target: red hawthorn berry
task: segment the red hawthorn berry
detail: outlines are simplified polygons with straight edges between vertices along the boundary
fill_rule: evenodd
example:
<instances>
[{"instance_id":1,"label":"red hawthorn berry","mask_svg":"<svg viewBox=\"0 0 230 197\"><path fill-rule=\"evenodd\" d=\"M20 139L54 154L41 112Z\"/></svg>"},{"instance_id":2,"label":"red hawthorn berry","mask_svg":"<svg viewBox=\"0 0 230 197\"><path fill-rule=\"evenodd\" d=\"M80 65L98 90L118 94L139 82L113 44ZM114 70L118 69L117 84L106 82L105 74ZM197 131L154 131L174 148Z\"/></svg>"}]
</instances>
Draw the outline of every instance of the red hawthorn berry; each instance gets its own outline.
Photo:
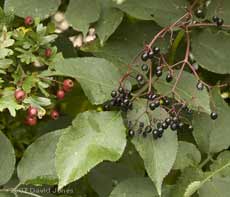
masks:
<instances>
[{"instance_id":1,"label":"red hawthorn berry","mask_svg":"<svg viewBox=\"0 0 230 197\"><path fill-rule=\"evenodd\" d=\"M34 21L32 17L31 16L27 16L24 20L25 25L28 26L32 25Z\"/></svg>"},{"instance_id":2,"label":"red hawthorn berry","mask_svg":"<svg viewBox=\"0 0 230 197\"><path fill-rule=\"evenodd\" d=\"M29 117L31 116L27 117L25 123L30 126L35 126L37 123L37 118L35 117Z\"/></svg>"},{"instance_id":3,"label":"red hawthorn berry","mask_svg":"<svg viewBox=\"0 0 230 197\"><path fill-rule=\"evenodd\" d=\"M60 116L58 111L56 110L52 110L50 116L51 114L51 118L54 120L57 120L59 117Z\"/></svg>"},{"instance_id":4,"label":"red hawthorn berry","mask_svg":"<svg viewBox=\"0 0 230 197\"><path fill-rule=\"evenodd\" d=\"M30 106L28 109L28 116L31 117L36 117L38 113L38 112L37 108Z\"/></svg>"},{"instance_id":5,"label":"red hawthorn berry","mask_svg":"<svg viewBox=\"0 0 230 197\"><path fill-rule=\"evenodd\" d=\"M74 85L74 83L71 79L67 79L63 81L63 89L66 93L67 92L71 91Z\"/></svg>"},{"instance_id":6,"label":"red hawthorn berry","mask_svg":"<svg viewBox=\"0 0 230 197\"><path fill-rule=\"evenodd\" d=\"M65 91L62 89L61 89L57 91L56 95L57 99L61 100L64 99L65 95Z\"/></svg>"},{"instance_id":7,"label":"red hawthorn berry","mask_svg":"<svg viewBox=\"0 0 230 197\"><path fill-rule=\"evenodd\" d=\"M49 58L50 57L52 56L52 49L50 48L46 48L45 51L45 57Z\"/></svg>"},{"instance_id":8,"label":"red hawthorn berry","mask_svg":"<svg viewBox=\"0 0 230 197\"><path fill-rule=\"evenodd\" d=\"M20 90L16 90L14 94L15 98L18 102L22 102L25 98L26 97L26 93L22 90L18 89Z\"/></svg>"}]
</instances>

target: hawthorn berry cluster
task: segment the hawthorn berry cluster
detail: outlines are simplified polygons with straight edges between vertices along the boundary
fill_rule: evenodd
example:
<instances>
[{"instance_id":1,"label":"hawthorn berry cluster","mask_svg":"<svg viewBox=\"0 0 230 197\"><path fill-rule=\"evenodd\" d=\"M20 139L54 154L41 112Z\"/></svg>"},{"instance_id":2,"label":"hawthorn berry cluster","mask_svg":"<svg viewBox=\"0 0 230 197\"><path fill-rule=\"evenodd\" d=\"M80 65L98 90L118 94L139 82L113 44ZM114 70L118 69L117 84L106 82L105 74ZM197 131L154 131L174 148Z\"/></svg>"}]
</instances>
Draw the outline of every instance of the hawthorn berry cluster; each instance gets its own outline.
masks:
<instances>
[{"instance_id":1,"label":"hawthorn berry cluster","mask_svg":"<svg viewBox=\"0 0 230 197\"><path fill-rule=\"evenodd\" d=\"M191 122L193 111L189 100L184 100L177 91L177 86L185 69L193 75L197 81L196 87L197 91L210 91L213 86L209 85L201 79L197 71L198 67L192 57L190 33L194 27L229 27L224 24L224 20L216 16L212 17L212 22L196 22L193 15L193 9L197 6L194 4L187 10L186 14L179 19L174 23L164 28L155 35L151 42L144 47L144 48L134 59L128 66L128 70L122 77L119 82L119 88L111 92L112 99L106 102L104 105L104 110L110 110L114 107L126 113L128 135L132 137L136 135L141 135L145 137L150 134L156 139L161 138L165 130L169 128L173 131L178 131L183 130L194 131ZM174 40L174 37L172 33L174 28L184 31L186 46L185 56L183 60L175 63L169 63L169 55L167 52L163 52L156 43L170 34L169 48L171 48ZM129 111L133 110L135 103L138 99L146 100L146 108L136 120L129 120L128 115ZM170 92L166 94L159 93L155 87L154 84L161 80L164 72L168 72L164 75L166 83L172 83L172 88ZM168 114L168 117L164 119L160 119L150 113L159 108ZM199 18L204 18L205 16L202 9L197 9L195 15ZM132 91L124 89L127 80L132 81ZM215 120L219 117L216 111L212 111L210 114L210 119ZM149 124L140 120L143 115L147 115L149 119ZM220 85L219 87L226 86L224 85ZM137 82L133 82L134 78Z\"/></svg>"},{"instance_id":2,"label":"hawthorn berry cluster","mask_svg":"<svg viewBox=\"0 0 230 197\"><path fill-rule=\"evenodd\" d=\"M58 108L59 101L64 99L66 94L70 92L74 86L74 81L71 79L63 79L63 77L52 77L42 74L46 72L53 70L58 53L56 47L52 45L52 43L58 35L53 34L53 30L42 24L39 19L30 17L32 16L26 16L20 27L11 26L8 23L1 27L0 34L0 38L3 45L8 53L2 58L6 59L7 64L4 68L0 68L1 72L0 79L5 82L1 86L1 92L0 99L8 99L16 106L14 110L21 110L23 114L25 111L25 124L32 126L37 125L38 119L42 119L47 113L53 120L57 120L60 115ZM7 104L4 109L8 108Z\"/></svg>"}]
</instances>

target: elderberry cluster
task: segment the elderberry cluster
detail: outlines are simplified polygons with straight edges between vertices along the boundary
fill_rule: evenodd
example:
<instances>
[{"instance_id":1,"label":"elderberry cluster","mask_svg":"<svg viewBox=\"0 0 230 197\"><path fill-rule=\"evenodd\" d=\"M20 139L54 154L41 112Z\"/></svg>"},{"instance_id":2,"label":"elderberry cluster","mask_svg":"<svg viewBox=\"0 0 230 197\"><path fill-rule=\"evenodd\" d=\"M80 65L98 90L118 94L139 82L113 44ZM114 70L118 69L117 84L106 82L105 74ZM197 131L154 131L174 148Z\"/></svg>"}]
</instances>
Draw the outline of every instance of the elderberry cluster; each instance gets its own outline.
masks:
<instances>
[{"instance_id":1,"label":"elderberry cluster","mask_svg":"<svg viewBox=\"0 0 230 197\"><path fill-rule=\"evenodd\" d=\"M122 112L127 112L128 110L132 110L133 106L132 98L131 93L130 91L122 87L119 87L118 90L113 90L111 93L111 95L112 99L106 102L103 107L104 107L104 110L110 110L112 108L119 108L117 109L124 111Z\"/></svg>"}]
</instances>

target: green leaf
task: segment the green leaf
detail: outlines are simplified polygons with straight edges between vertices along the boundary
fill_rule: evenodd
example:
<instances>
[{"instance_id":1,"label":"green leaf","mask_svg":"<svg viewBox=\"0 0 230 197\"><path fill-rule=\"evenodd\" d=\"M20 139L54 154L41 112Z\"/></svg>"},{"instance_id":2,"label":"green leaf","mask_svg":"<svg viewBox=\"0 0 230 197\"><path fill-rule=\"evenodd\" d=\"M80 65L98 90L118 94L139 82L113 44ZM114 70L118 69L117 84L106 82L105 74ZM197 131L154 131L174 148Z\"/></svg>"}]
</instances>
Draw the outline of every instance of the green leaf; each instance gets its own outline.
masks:
<instances>
[{"instance_id":1,"label":"green leaf","mask_svg":"<svg viewBox=\"0 0 230 197\"><path fill-rule=\"evenodd\" d=\"M87 45L80 49L86 51L92 52L95 56L105 58L117 65L121 68L127 69L125 65L129 64L138 53L144 48L144 43L150 42L153 37L161 28L155 23L150 21L138 21L132 22L124 20L113 35L106 42L103 47L95 45L98 43L91 44ZM166 51L167 49L166 45L161 42L156 43L160 46L162 51Z\"/></svg>"},{"instance_id":2,"label":"green leaf","mask_svg":"<svg viewBox=\"0 0 230 197\"><path fill-rule=\"evenodd\" d=\"M68 22L75 28L83 32L83 33L85 36L88 31L88 29L90 25L90 23L96 22L99 18L101 9L98 0L70 0L70 2L66 11L65 15Z\"/></svg>"},{"instance_id":3,"label":"green leaf","mask_svg":"<svg viewBox=\"0 0 230 197\"><path fill-rule=\"evenodd\" d=\"M202 197L215 197L219 196L224 197L229 197L230 191L230 186L229 188L230 182L230 177L223 178L219 178L219 177L217 178L213 178L212 181L210 181L204 184L199 190L199 196Z\"/></svg>"},{"instance_id":4,"label":"green leaf","mask_svg":"<svg viewBox=\"0 0 230 197\"><path fill-rule=\"evenodd\" d=\"M157 192L154 187L154 186L149 178L130 178L118 184L109 196L110 197L124 197L122 196L129 197L155 197L157 196Z\"/></svg>"},{"instance_id":5,"label":"green leaf","mask_svg":"<svg viewBox=\"0 0 230 197\"><path fill-rule=\"evenodd\" d=\"M218 180L221 181L221 179L223 180L227 180L228 183L230 177L228 177L228 180L220 177L219 174L222 173L227 170L229 173L230 165L230 153L228 152L226 153L225 153L218 158L217 159L216 163L212 168L210 172L207 172L203 178L199 180L193 182L189 184L184 195L184 197L189 197L196 192L196 191L204 186L207 189L208 186L209 188L211 183L212 185L217 182L218 185ZM219 190L221 189L219 188L214 189L217 190L214 192L218 193L218 189ZM216 184L215 187L217 187ZM202 192L202 189L201 190Z\"/></svg>"},{"instance_id":6,"label":"green leaf","mask_svg":"<svg viewBox=\"0 0 230 197\"><path fill-rule=\"evenodd\" d=\"M111 192L112 191L114 186L115 186L120 182L128 178L131 178L137 176L137 174L126 166L120 163L111 163L105 162L107 163L103 163L97 167L93 169L89 175L89 178L90 184L95 191L97 192L100 197L108 197Z\"/></svg>"},{"instance_id":7,"label":"green leaf","mask_svg":"<svg viewBox=\"0 0 230 197\"><path fill-rule=\"evenodd\" d=\"M194 166L200 163L201 159L201 155L199 151L196 147L196 146L191 143L190 143L183 141L179 141L179 145L178 152L176 157L176 161L175 161L173 169L179 169L183 170L185 168L190 166Z\"/></svg>"},{"instance_id":8,"label":"green leaf","mask_svg":"<svg viewBox=\"0 0 230 197\"><path fill-rule=\"evenodd\" d=\"M21 160L18 165L17 172L21 183L38 184L57 184L58 180L56 173L55 166L55 156L56 146L61 135L61 130L57 130L59 131L52 132L44 135L39 138L27 148Z\"/></svg>"},{"instance_id":9,"label":"green leaf","mask_svg":"<svg viewBox=\"0 0 230 197\"><path fill-rule=\"evenodd\" d=\"M192 185L191 187L190 185L191 191L193 190L194 192L194 188L197 188L197 184L196 181L198 181L203 178L203 173L200 169L191 167L190 168L186 168L183 170L181 175L176 183L175 187L172 189L171 196L169 197L184 197L186 190L190 184L193 183ZM195 182L194 184L193 182Z\"/></svg>"},{"instance_id":10,"label":"green leaf","mask_svg":"<svg viewBox=\"0 0 230 197\"><path fill-rule=\"evenodd\" d=\"M21 1L15 0L6 0L4 5L4 9L5 11L9 11L13 10L15 14L21 17L31 16L34 17L38 17L42 19L47 18L55 12L58 8L60 4L60 0L48 0L50 1L42 0L19 0Z\"/></svg>"},{"instance_id":11,"label":"green leaf","mask_svg":"<svg viewBox=\"0 0 230 197\"><path fill-rule=\"evenodd\" d=\"M3 89L1 93L0 102L0 111L2 112L6 109L8 109L11 115L11 116L15 117L16 115L16 110L23 109L24 107L24 106L17 103L14 96L15 89L10 87Z\"/></svg>"},{"instance_id":12,"label":"green leaf","mask_svg":"<svg viewBox=\"0 0 230 197\"><path fill-rule=\"evenodd\" d=\"M121 156L123 152L126 145L126 138L125 129L120 113L114 112L99 112L90 111L79 114L73 122L73 125L65 130L65 132L59 140L56 152L56 167L59 179L59 189L76 180L80 178L86 174L89 170L104 160L114 161L118 160Z\"/></svg>"},{"instance_id":13,"label":"green leaf","mask_svg":"<svg viewBox=\"0 0 230 197\"><path fill-rule=\"evenodd\" d=\"M159 25L164 26L169 25L185 14L185 7L187 4L187 2L183 0L169 0L171 1L165 0L126 0L121 3L122 4L118 4L115 6L121 9L121 10L134 17L143 20L155 20Z\"/></svg>"},{"instance_id":14,"label":"green leaf","mask_svg":"<svg viewBox=\"0 0 230 197\"><path fill-rule=\"evenodd\" d=\"M155 184L159 195L161 194L161 190L162 184L164 178L170 171L175 161L177 152L178 144L177 137L176 133L169 129L164 132L163 137L157 140L153 139L152 135L150 135L145 138L144 139L142 135L138 135L133 138L132 142L136 148L142 158L144 162L145 167L148 174L151 179ZM146 100L142 99L134 103L134 109L128 113L128 119L133 121L140 117L138 121L143 121L147 126L149 123L149 119L147 115L142 113L146 111ZM163 109L157 109L152 112L152 116L161 119L165 119L168 115Z\"/></svg>"},{"instance_id":15,"label":"green leaf","mask_svg":"<svg viewBox=\"0 0 230 197\"><path fill-rule=\"evenodd\" d=\"M81 85L86 95L93 104L100 104L104 102L110 98L110 94L112 90L118 86L118 82L120 77L120 74L117 68L113 64L108 61L104 59L91 57L86 57L84 58L71 58L62 60L58 62L55 67L56 71L63 75L75 78Z\"/></svg>"},{"instance_id":16,"label":"green leaf","mask_svg":"<svg viewBox=\"0 0 230 197\"><path fill-rule=\"evenodd\" d=\"M0 157L0 175L1 173L0 180L0 185L3 185L7 183L10 179L14 171L15 165L16 162L14 149L11 143L5 135L0 131L0 150L1 148Z\"/></svg>"},{"instance_id":17,"label":"green leaf","mask_svg":"<svg viewBox=\"0 0 230 197\"><path fill-rule=\"evenodd\" d=\"M197 81L195 77L191 74L187 72L183 72L183 73L175 89L176 94L175 97L179 102L181 98L182 99L189 105L189 107L195 110L201 111L209 113L211 112L209 104L209 96L207 90L199 91L198 91L196 87ZM178 72L174 72L174 77L173 81L169 83L164 80L166 78L167 72L163 74L162 79L157 80L154 84L156 89L158 90L160 94L166 95L171 92L175 83L176 77L178 76Z\"/></svg>"},{"instance_id":18,"label":"green leaf","mask_svg":"<svg viewBox=\"0 0 230 197\"><path fill-rule=\"evenodd\" d=\"M214 32L213 33L210 29L206 29L192 34L192 47L194 56L199 65L208 70L216 73L227 74L225 73L230 73L230 68L228 63L230 58L230 51L228 50L230 43L230 34L227 33L222 31Z\"/></svg>"},{"instance_id":19,"label":"green leaf","mask_svg":"<svg viewBox=\"0 0 230 197\"><path fill-rule=\"evenodd\" d=\"M212 0L208 5L207 14L207 18L210 20L212 20L212 17L217 15L218 16L224 19L224 21L226 24L230 24L230 11L229 13L230 6L230 2L227 0L220 0L222 1L216 0Z\"/></svg>"},{"instance_id":20,"label":"green leaf","mask_svg":"<svg viewBox=\"0 0 230 197\"><path fill-rule=\"evenodd\" d=\"M120 24L122 22L123 16L123 12L115 8L113 8L105 6L102 10L102 12L100 18L95 27L97 35L99 36L101 45L111 36Z\"/></svg>"},{"instance_id":21,"label":"green leaf","mask_svg":"<svg viewBox=\"0 0 230 197\"><path fill-rule=\"evenodd\" d=\"M197 113L199 112L194 113L193 120L194 131L193 134L196 141L201 151L208 153L215 153L220 151L229 147L230 143L229 126L229 120L230 112L229 107L221 97L218 88L214 89L210 92L212 101L211 103L213 110L217 112L218 113L218 117L215 121L211 119L209 114L203 113Z\"/></svg>"}]
</instances>

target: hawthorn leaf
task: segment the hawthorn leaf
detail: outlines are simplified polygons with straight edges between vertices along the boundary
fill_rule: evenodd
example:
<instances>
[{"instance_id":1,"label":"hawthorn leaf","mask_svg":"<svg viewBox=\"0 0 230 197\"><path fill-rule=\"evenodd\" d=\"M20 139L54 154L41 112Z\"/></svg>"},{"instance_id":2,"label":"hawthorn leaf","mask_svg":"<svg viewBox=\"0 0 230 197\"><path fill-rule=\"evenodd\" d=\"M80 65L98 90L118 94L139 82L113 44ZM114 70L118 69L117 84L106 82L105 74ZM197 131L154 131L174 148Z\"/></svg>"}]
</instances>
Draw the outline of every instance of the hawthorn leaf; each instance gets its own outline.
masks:
<instances>
[{"instance_id":1,"label":"hawthorn leaf","mask_svg":"<svg viewBox=\"0 0 230 197\"><path fill-rule=\"evenodd\" d=\"M11 143L7 137L0 131L0 150L1 148L0 157L0 175L1 173L0 180L0 185L3 185L7 183L10 179L13 174L16 162L14 149Z\"/></svg>"},{"instance_id":2,"label":"hawthorn leaf","mask_svg":"<svg viewBox=\"0 0 230 197\"><path fill-rule=\"evenodd\" d=\"M179 141L178 154L177 152L176 160L174 164L173 169L178 169L182 170L187 167L191 166L195 166L200 163L201 159L201 155L199 151L194 144L184 141Z\"/></svg>"},{"instance_id":3,"label":"hawthorn leaf","mask_svg":"<svg viewBox=\"0 0 230 197\"><path fill-rule=\"evenodd\" d=\"M120 78L120 74L117 68L113 64L106 60L101 58L89 57L83 58L71 58L58 61L55 66L56 71L61 75L72 77L76 79L81 85L83 89L86 96L88 97L92 104L100 104L104 102L110 98L110 94L112 90L118 86L118 82Z\"/></svg>"},{"instance_id":4,"label":"hawthorn leaf","mask_svg":"<svg viewBox=\"0 0 230 197\"><path fill-rule=\"evenodd\" d=\"M120 158L125 148L126 144L126 136L125 129L122 118L120 113L116 112L104 112L86 111L88 112L81 113L73 120L72 126L65 129L65 133L61 137L58 143L56 153L56 168L58 175L59 179L59 183L58 185L59 189L76 180L77 180L89 172L88 171L104 160L112 161L116 161Z\"/></svg>"},{"instance_id":5,"label":"hawthorn leaf","mask_svg":"<svg viewBox=\"0 0 230 197\"><path fill-rule=\"evenodd\" d=\"M193 54L196 60L199 64L202 67L208 70L216 73L225 74L230 73L230 68L228 63L230 59L230 51L228 50L230 43L230 34L226 32L222 31L215 32L210 30L211 29L206 29L192 34L192 44Z\"/></svg>"},{"instance_id":6,"label":"hawthorn leaf","mask_svg":"<svg viewBox=\"0 0 230 197\"><path fill-rule=\"evenodd\" d=\"M57 184L58 180L58 179L55 168L55 156L56 146L60 137L62 133L62 130L56 130L58 131L51 132L44 135L40 137L26 149L23 156L18 165L17 169L17 173L21 183L32 184L48 184L50 185Z\"/></svg>"},{"instance_id":7,"label":"hawthorn leaf","mask_svg":"<svg viewBox=\"0 0 230 197\"><path fill-rule=\"evenodd\" d=\"M167 129L164 133L162 138L154 140L152 135L149 134L145 139L141 134L137 134L132 140L132 144L133 143L136 149L142 158L147 172L149 176L154 183L156 187L158 194L161 195L162 182L165 176L169 173L172 168L175 161L178 147L177 134L169 129ZM128 120L135 121L139 116L139 121L144 122L147 126L149 123L149 118L145 112L147 103L145 99L141 99L138 101L134 102L134 109L128 113ZM151 113L151 117L159 119L164 119L169 115L163 110L158 108Z\"/></svg>"},{"instance_id":8,"label":"hawthorn leaf","mask_svg":"<svg viewBox=\"0 0 230 197\"><path fill-rule=\"evenodd\" d=\"M127 0L119 4L115 4L116 8L117 7L128 14L138 19L145 20L152 20L156 21L159 25L164 26L169 25L174 22L178 19L185 14L185 8L187 4L187 2L183 0L169 0L171 1L165 0Z\"/></svg>"},{"instance_id":9,"label":"hawthorn leaf","mask_svg":"<svg viewBox=\"0 0 230 197\"><path fill-rule=\"evenodd\" d=\"M67 20L72 26L78 30L82 31L85 36L88 31L88 29L91 23L95 22L99 19L101 10L100 3L97 1L99 0L70 0L70 2L67 9L65 13L65 16Z\"/></svg>"},{"instance_id":10,"label":"hawthorn leaf","mask_svg":"<svg viewBox=\"0 0 230 197\"><path fill-rule=\"evenodd\" d=\"M6 87L8 88L3 89L1 93L0 102L0 111L3 112L6 108L10 112L11 116L15 117L16 115L16 111L20 109L23 109L24 107L24 106L16 102L16 100L14 96L15 88L11 87Z\"/></svg>"},{"instance_id":11,"label":"hawthorn leaf","mask_svg":"<svg viewBox=\"0 0 230 197\"><path fill-rule=\"evenodd\" d=\"M6 0L4 5L4 9L5 11L9 11L13 10L14 13L19 16L24 18L25 17L27 16L38 17L42 19L48 18L48 17L56 12L61 2L60 0L48 0L50 1L42 0L19 0L21 1L15 0Z\"/></svg>"},{"instance_id":12,"label":"hawthorn leaf","mask_svg":"<svg viewBox=\"0 0 230 197\"><path fill-rule=\"evenodd\" d=\"M193 123L194 129L193 134L196 141L201 151L207 153L216 153L222 150L227 149L230 145L229 124L229 120L230 112L229 107L221 97L218 88L214 88L210 93L212 102L211 103L213 110L217 112L218 113L218 117L215 121L210 118L210 114L196 112L193 116Z\"/></svg>"}]
</instances>

